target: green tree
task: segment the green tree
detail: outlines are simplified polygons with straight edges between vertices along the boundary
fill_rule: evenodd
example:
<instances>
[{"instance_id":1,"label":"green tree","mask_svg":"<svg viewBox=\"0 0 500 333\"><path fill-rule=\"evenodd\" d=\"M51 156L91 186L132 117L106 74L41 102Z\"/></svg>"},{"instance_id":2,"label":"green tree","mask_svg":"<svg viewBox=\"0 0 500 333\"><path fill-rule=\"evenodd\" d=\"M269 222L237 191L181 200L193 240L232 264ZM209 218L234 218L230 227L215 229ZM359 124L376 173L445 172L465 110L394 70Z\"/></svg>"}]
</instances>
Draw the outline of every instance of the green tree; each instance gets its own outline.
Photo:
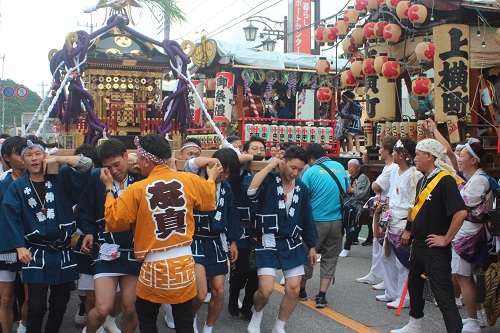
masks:
<instances>
[{"instance_id":1,"label":"green tree","mask_svg":"<svg viewBox=\"0 0 500 333\"><path fill-rule=\"evenodd\" d=\"M12 127L16 123L18 127L21 122L21 116L23 112L35 112L38 108L41 102L41 97L36 93L32 91L28 89L28 95L24 98L19 98L16 94L11 98L5 98L5 127ZM4 79L6 80L1 80L2 92L4 87L9 86L15 90L22 85L17 83L10 79ZM1 121L1 115L0 113L0 123ZM2 105L3 108L3 102Z\"/></svg>"}]
</instances>

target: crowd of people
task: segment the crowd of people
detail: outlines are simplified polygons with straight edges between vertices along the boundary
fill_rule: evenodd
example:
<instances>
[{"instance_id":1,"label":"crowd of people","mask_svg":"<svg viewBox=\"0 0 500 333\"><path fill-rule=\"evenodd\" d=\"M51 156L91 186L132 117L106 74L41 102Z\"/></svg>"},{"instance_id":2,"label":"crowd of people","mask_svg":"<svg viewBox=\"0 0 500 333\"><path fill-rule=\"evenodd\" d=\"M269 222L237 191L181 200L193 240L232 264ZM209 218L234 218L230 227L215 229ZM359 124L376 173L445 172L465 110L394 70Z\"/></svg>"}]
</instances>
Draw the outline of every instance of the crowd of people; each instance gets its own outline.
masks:
<instances>
[{"instance_id":1,"label":"crowd of people","mask_svg":"<svg viewBox=\"0 0 500 333\"><path fill-rule=\"evenodd\" d=\"M184 140L177 157L173 157L168 141L159 135L151 134L135 139L137 153L128 153L124 143L115 139L106 140L96 148L84 144L71 156L48 155L44 142L36 137L9 137L3 142L1 153L5 169L0 186L0 319L3 332L12 332L14 319L20 317L17 332L42 332L43 317L49 310L44 332L59 332L74 281L81 301L75 321L85 326L82 332L158 332L157 319L161 305L165 309L167 325L179 332L198 332L198 311L203 302L208 302L208 316L202 319L204 333L211 333L223 308L225 278L229 273L229 299L227 310L233 316L242 316L249 321L247 333L261 333L263 313L273 291L278 269L283 271L284 294L272 329L272 333L282 333L299 300L307 300L306 284L313 276L313 268L319 261L320 275L319 291L313 298L317 308L328 307L327 290L334 284L338 259L349 255L352 245L359 244L358 235L363 224L368 225L369 232L363 246L372 246L372 263L369 274L356 280L383 292L375 298L389 308L410 307L410 321L405 327L390 331L394 333L420 333L424 305L423 288L429 283L449 332L477 333L485 323L480 304L476 304L474 265L486 262L488 235L483 222L493 203L494 183L483 168L493 159L479 142L472 140L453 150L430 118L422 125L427 138L417 143L408 139L382 138L379 153L386 166L373 183L363 171L369 154L348 161L347 168L328 157L322 145L311 142L304 148L288 143L274 145L268 150L265 140L254 135L244 143L237 137L227 137L228 142L210 157L203 157L200 141L192 138ZM356 225L351 229L343 223L341 195L344 191L356 201ZM260 171L252 173L247 166L250 161L268 161ZM53 162L60 165L57 174L47 174L44 169ZM464 302L468 317L462 321L457 308ZM120 330L114 321L121 312ZM356 141L356 133L351 131L351 139Z\"/></svg>"}]
</instances>

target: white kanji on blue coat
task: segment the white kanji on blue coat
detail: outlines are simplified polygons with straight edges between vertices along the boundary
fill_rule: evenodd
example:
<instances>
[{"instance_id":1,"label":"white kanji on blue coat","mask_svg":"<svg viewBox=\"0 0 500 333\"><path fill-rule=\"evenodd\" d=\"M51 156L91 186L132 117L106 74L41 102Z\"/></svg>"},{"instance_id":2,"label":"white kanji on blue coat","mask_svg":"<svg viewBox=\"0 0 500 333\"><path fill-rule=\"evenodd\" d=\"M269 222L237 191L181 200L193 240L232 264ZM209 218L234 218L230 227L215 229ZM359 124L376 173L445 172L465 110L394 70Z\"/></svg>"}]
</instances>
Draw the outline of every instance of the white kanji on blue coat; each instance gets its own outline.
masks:
<instances>
[{"instance_id":1,"label":"white kanji on blue coat","mask_svg":"<svg viewBox=\"0 0 500 333\"><path fill-rule=\"evenodd\" d=\"M299 199L299 196L296 194L294 194L292 199L293 203L298 203Z\"/></svg>"},{"instance_id":2,"label":"white kanji on blue coat","mask_svg":"<svg viewBox=\"0 0 500 333\"><path fill-rule=\"evenodd\" d=\"M284 190L282 186L278 186L277 189L277 191L278 195L282 195L284 194Z\"/></svg>"},{"instance_id":3,"label":"white kanji on blue coat","mask_svg":"<svg viewBox=\"0 0 500 333\"><path fill-rule=\"evenodd\" d=\"M46 220L47 218L43 212L38 212L37 211L36 216L39 222L42 222Z\"/></svg>"},{"instance_id":4,"label":"white kanji on blue coat","mask_svg":"<svg viewBox=\"0 0 500 333\"><path fill-rule=\"evenodd\" d=\"M48 208L47 211L47 218L50 219L54 219L55 217L55 209L53 208Z\"/></svg>"},{"instance_id":5,"label":"white kanji on blue coat","mask_svg":"<svg viewBox=\"0 0 500 333\"><path fill-rule=\"evenodd\" d=\"M225 195L226 192L224 188L221 188L221 192L220 190L221 194L221 195Z\"/></svg>"},{"instance_id":6,"label":"white kanji on blue coat","mask_svg":"<svg viewBox=\"0 0 500 333\"><path fill-rule=\"evenodd\" d=\"M215 220L220 221L221 219L221 212L219 211L217 211L214 217Z\"/></svg>"},{"instance_id":7,"label":"white kanji on blue coat","mask_svg":"<svg viewBox=\"0 0 500 333\"><path fill-rule=\"evenodd\" d=\"M31 188L27 187L24 188L24 192L26 195L30 195L31 193Z\"/></svg>"},{"instance_id":8,"label":"white kanji on blue coat","mask_svg":"<svg viewBox=\"0 0 500 333\"><path fill-rule=\"evenodd\" d=\"M37 204L36 200L32 197L28 199L28 205L32 208L36 207L37 205Z\"/></svg>"},{"instance_id":9,"label":"white kanji on blue coat","mask_svg":"<svg viewBox=\"0 0 500 333\"><path fill-rule=\"evenodd\" d=\"M291 207L289 210L289 214L292 218L294 216L295 208Z\"/></svg>"},{"instance_id":10,"label":"white kanji on blue coat","mask_svg":"<svg viewBox=\"0 0 500 333\"><path fill-rule=\"evenodd\" d=\"M280 176L276 177L276 183L280 183L281 182L281 178L279 177Z\"/></svg>"},{"instance_id":11,"label":"white kanji on blue coat","mask_svg":"<svg viewBox=\"0 0 500 333\"><path fill-rule=\"evenodd\" d=\"M45 185L47 187L45 188L51 189L52 188L52 184L51 181L47 181Z\"/></svg>"},{"instance_id":12,"label":"white kanji on blue coat","mask_svg":"<svg viewBox=\"0 0 500 333\"><path fill-rule=\"evenodd\" d=\"M219 200L219 206L222 207L224 206L224 198L221 197Z\"/></svg>"},{"instance_id":13,"label":"white kanji on blue coat","mask_svg":"<svg viewBox=\"0 0 500 333\"><path fill-rule=\"evenodd\" d=\"M279 200L278 205L279 209L285 209L286 207L284 200Z\"/></svg>"},{"instance_id":14,"label":"white kanji on blue coat","mask_svg":"<svg viewBox=\"0 0 500 333\"><path fill-rule=\"evenodd\" d=\"M298 192L300 192L301 189L299 185L296 185L295 187L295 191Z\"/></svg>"},{"instance_id":15,"label":"white kanji on blue coat","mask_svg":"<svg viewBox=\"0 0 500 333\"><path fill-rule=\"evenodd\" d=\"M47 202L53 202L55 197L54 198L54 193L52 192L48 192L47 194L46 192L46 196L45 198Z\"/></svg>"}]
</instances>

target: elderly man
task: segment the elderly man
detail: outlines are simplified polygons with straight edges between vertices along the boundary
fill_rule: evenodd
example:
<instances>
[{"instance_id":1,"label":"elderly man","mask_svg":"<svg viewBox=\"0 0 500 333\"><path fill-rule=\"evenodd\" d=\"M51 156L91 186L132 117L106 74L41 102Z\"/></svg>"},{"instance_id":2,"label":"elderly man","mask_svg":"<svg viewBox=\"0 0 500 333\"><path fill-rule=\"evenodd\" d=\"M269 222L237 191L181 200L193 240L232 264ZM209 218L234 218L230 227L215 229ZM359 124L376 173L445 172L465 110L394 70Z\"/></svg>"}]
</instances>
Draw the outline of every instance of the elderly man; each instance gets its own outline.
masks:
<instances>
[{"instance_id":1,"label":"elderly man","mask_svg":"<svg viewBox=\"0 0 500 333\"><path fill-rule=\"evenodd\" d=\"M391 333L417 333L421 331L421 323L425 302L423 298L424 281L420 276L425 272L430 279L434 295L444 318L447 332L454 333L462 331L462 321L455 302L451 274L451 242L461 226L467 214L466 208L457 186L457 181L454 177L454 170L450 163L450 159L446 155L447 149L435 139L424 139L417 144L415 161L417 169L423 173L424 177L418 181L415 204L411 216L413 222L409 222L407 227L411 227L411 232L414 238L410 260L408 283L410 298L410 322L401 329L391 331Z\"/></svg>"},{"instance_id":2,"label":"elderly man","mask_svg":"<svg viewBox=\"0 0 500 333\"><path fill-rule=\"evenodd\" d=\"M313 215L318 235L318 239L314 249L323 248L320 267L320 275L321 279L319 292L315 299L316 307L323 308L327 306L326 293L330 284L335 282L335 272L339 254L342 243L342 219L340 195L340 191L332 176L323 168L327 168L337 177L345 192L348 186L348 181L346 173L343 166L339 163L331 160L327 157L324 149L319 143L309 143L306 147L308 162L311 167L304 173L302 179L311 193L311 204L313 211ZM308 279L312 278L313 268L306 266L306 271L301 283L301 289L299 294L300 300L307 300L307 295L305 288Z\"/></svg>"},{"instance_id":3,"label":"elderly man","mask_svg":"<svg viewBox=\"0 0 500 333\"><path fill-rule=\"evenodd\" d=\"M370 181L367 176L363 172L359 160L355 159L348 160L348 168L350 185L345 192L353 196L357 203L358 212L362 210L364 205L370 197ZM342 251L339 255L339 257L346 257L350 252L351 246L354 242L358 243L357 238L361 227L357 226L355 231L351 232L346 235L346 240Z\"/></svg>"}]
</instances>

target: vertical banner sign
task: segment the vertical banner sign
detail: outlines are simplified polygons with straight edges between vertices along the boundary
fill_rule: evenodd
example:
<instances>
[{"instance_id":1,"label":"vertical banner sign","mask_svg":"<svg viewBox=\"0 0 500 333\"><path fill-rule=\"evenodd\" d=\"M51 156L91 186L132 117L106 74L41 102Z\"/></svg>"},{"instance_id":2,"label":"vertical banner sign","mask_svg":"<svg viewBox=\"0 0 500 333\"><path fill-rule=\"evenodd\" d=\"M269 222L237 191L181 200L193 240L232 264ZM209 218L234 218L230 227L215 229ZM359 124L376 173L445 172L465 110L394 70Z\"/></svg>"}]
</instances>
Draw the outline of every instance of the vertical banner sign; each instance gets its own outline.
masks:
<instances>
[{"instance_id":1,"label":"vertical banner sign","mask_svg":"<svg viewBox=\"0 0 500 333\"><path fill-rule=\"evenodd\" d=\"M203 112L201 104L196 97L194 92L190 89L188 96L188 100L190 108L190 112L194 123L199 125L203 125ZM200 80L192 80L192 82L195 86L196 87L196 91L201 98L203 97L204 82Z\"/></svg>"},{"instance_id":2,"label":"vertical banner sign","mask_svg":"<svg viewBox=\"0 0 500 333\"><path fill-rule=\"evenodd\" d=\"M311 54L311 26L310 28L311 20L311 0L293 0L293 52L298 52L307 54Z\"/></svg>"},{"instance_id":3,"label":"vertical banner sign","mask_svg":"<svg viewBox=\"0 0 500 333\"><path fill-rule=\"evenodd\" d=\"M230 122L232 114L233 90L234 78L234 74L229 72L216 72L215 96L214 115L213 120L215 121Z\"/></svg>"},{"instance_id":4,"label":"vertical banner sign","mask_svg":"<svg viewBox=\"0 0 500 333\"><path fill-rule=\"evenodd\" d=\"M458 113L459 117L463 117L469 109L469 52L470 48L469 33L469 26L460 24L444 24L433 28L434 44L436 48L434 59L435 113L435 120L442 122L447 121L447 114L453 111Z\"/></svg>"}]
</instances>

